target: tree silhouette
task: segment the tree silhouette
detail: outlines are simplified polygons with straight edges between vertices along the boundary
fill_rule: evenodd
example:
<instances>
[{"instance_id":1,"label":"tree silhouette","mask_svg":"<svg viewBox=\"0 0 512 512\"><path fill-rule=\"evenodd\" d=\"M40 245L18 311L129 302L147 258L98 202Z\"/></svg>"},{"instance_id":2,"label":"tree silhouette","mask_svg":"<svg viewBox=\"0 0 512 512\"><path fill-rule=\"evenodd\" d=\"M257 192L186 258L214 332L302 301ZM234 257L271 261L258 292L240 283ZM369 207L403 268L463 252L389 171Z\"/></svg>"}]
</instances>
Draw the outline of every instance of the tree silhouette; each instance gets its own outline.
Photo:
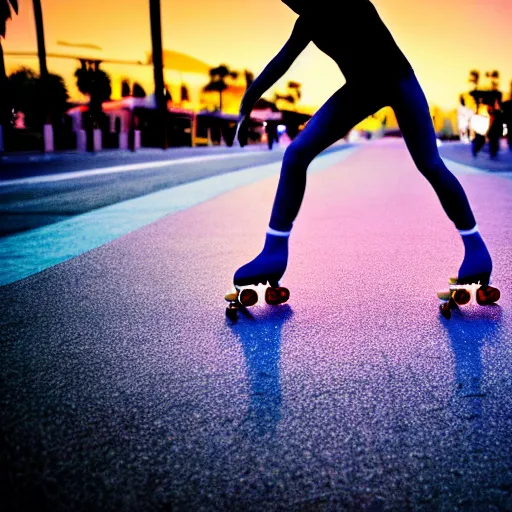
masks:
<instances>
[{"instance_id":1,"label":"tree silhouette","mask_svg":"<svg viewBox=\"0 0 512 512\"><path fill-rule=\"evenodd\" d=\"M219 93L219 111L222 112L222 93L229 87L225 81L227 77L234 79L238 78L238 73L230 70L226 65L220 65L220 66L210 69L209 73L210 77L210 81L203 89L204 92L210 92L214 91Z\"/></svg>"},{"instance_id":2,"label":"tree silhouette","mask_svg":"<svg viewBox=\"0 0 512 512\"><path fill-rule=\"evenodd\" d=\"M109 100L112 92L110 78L108 74L99 68L100 61L93 61L81 60L81 67L74 72L77 79L77 86L81 93L90 97L89 106L89 111L90 119L94 126L98 127L103 102Z\"/></svg>"},{"instance_id":3,"label":"tree silhouette","mask_svg":"<svg viewBox=\"0 0 512 512\"><path fill-rule=\"evenodd\" d=\"M9 80L13 93L12 101L14 110L23 112L25 115L25 124L31 127L35 126L37 117L35 113L37 109L38 100L37 87L38 76L35 71L28 68L21 68L10 75Z\"/></svg>"},{"instance_id":4,"label":"tree silhouette","mask_svg":"<svg viewBox=\"0 0 512 512\"><path fill-rule=\"evenodd\" d=\"M248 89L250 87L254 80L254 75L251 71L247 70L244 71L246 85L246 89Z\"/></svg>"},{"instance_id":5,"label":"tree silhouette","mask_svg":"<svg viewBox=\"0 0 512 512\"><path fill-rule=\"evenodd\" d=\"M302 85L298 82L294 81L289 81L287 84L287 89L288 89L286 94L274 93L274 101L278 102L279 100L284 101L294 106L300 100L301 96L301 89Z\"/></svg>"},{"instance_id":6,"label":"tree silhouette","mask_svg":"<svg viewBox=\"0 0 512 512\"><path fill-rule=\"evenodd\" d=\"M91 61L81 60L81 67L75 71L75 76L77 79L77 86L81 93L90 96L92 101L97 101L101 103L110 99L112 90L110 77L107 73L99 68L99 61Z\"/></svg>"},{"instance_id":7,"label":"tree silhouette","mask_svg":"<svg viewBox=\"0 0 512 512\"><path fill-rule=\"evenodd\" d=\"M44 85L44 80L48 74L47 66L46 61L46 53L44 33L43 17L42 13L41 0L33 0L33 8L36 27L36 33L38 50L38 54L40 69L40 75Z\"/></svg>"},{"instance_id":8,"label":"tree silhouette","mask_svg":"<svg viewBox=\"0 0 512 512\"><path fill-rule=\"evenodd\" d=\"M154 95L156 106L156 120L158 135L162 149L168 149L167 116L167 100L166 95L170 95L165 87L163 72L163 53L162 42L161 19L161 11L160 0L149 0L150 14L150 20L152 47L153 77L154 75Z\"/></svg>"},{"instance_id":9,"label":"tree silhouette","mask_svg":"<svg viewBox=\"0 0 512 512\"><path fill-rule=\"evenodd\" d=\"M480 77L480 72L477 70L474 69L470 71L470 75L469 82L473 84L473 89L476 90L478 86Z\"/></svg>"},{"instance_id":10,"label":"tree silhouette","mask_svg":"<svg viewBox=\"0 0 512 512\"><path fill-rule=\"evenodd\" d=\"M182 84L180 88L180 98L182 103L184 102L188 102L190 101L190 97L188 87L184 84Z\"/></svg>"},{"instance_id":11,"label":"tree silhouette","mask_svg":"<svg viewBox=\"0 0 512 512\"><path fill-rule=\"evenodd\" d=\"M6 24L7 20L12 18L11 9L18 15L18 5L17 0L0 0L0 37L5 38L6 32Z\"/></svg>"},{"instance_id":12,"label":"tree silhouette","mask_svg":"<svg viewBox=\"0 0 512 512\"><path fill-rule=\"evenodd\" d=\"M292 104L295 104L296 100L295 96L291 94L284 95L278 94L280 93L275 93L274 95L274 99L276 102L280 100L282 100Z\"/></svg>"},{"instance_id":13,"label":"tree silhouette","mask_svg":"<svg viewBox=\"0 0 512 512\"><path fill-rule=\"evenodd\" d=\"M287 85L290 90L294 92L298 100L302 99L301 98L301 89L302 85L298 82L294 81L289 81Z\"/></svg>"},{"instance_id":14,"label":"tree silhouette","mask_svg":"<svg viewBox=\"0 0 512 512\"><path fill-rule=\"evenodd\" d=\"M11 120L10 97L11 94L9 84L6 73L4 59L2 44L2 38L5 38L6 34L6 28L7 20L12 18L12 10L18 15L18 4L17 0L0 0L0 128L9 125ZM0 151L3 145L3 140L0 140Z\"/></svg>"},{"instance_id":15,"label":"tree silhouette","mask_svg":"<svg viewBox=\"0 0 512 512\"><path fill-rule=\"evenodd\" d=\"M22 111L25 115L25 124L33 128L38 127L44 123L46 115L50 115L53 121L57 121L61 120L69 106L68 101L69 95L63 79L61 76L53 74L47 74L45 87L43 90L42 78L36 74L36 72L28 68L21 68L10 75L9 80L13 92L12 103L15 111Z\"/></svg>"},{"instance_id":16,"label":"tree silhouette","mask_svg":"<svg viewBox=\"0 0 512 512\"><path fill-rule=\"evenodd\" d=\"M128 79L123 79L121 83L121 97L123 97L123 98L131 96L131 92L130 83Z\"/></svg>"},{"instance_id":17,"label":"tree silhouette","mask_svg":"<svg viewBox=\"0 0 512 512\"><path fill-rule=\"evenodd\" d=\"M131 97L142 98L146 97L146 93L143 87L138 82L134 82L132 85L129 79L123 79L121 83L121 95L123 98L133 96Z\"/></svg>"},{"instance_id":18,"label":"tree silhouette","mask_svg":"<svg viewBox=\"0 0 512 512\"><path fill-rule=\"evenodd\" d=\"M498 70L492 70L494 71L490 71L486 72L486 76L489 80L490 78L491 88L493 90L497 90L499 86L499 84L500 74Z\"/></svg>"},{"instance_id":19,"label":"tree silhouette","mask_svg":"<svg viewBox=\"0 0 512 512\"><path fill-rule=\"evenodd\" d=\"M260 109L262 110L271 109L273 112L278 111L276 104L263 98L259 98L256 102L254 106L254 109Z\"/></svg>"},{"instance_id":20,"label":"tree silhouette","mask_svg":"<svg viewBox=\"0 0 512 512\"><path fill-rule=\"evenodd\" d=\"M146 93L143 87L137 82L136 81L133 85L132 92L133 97L139 98L143 98L146 97Z\"/></svg>"}]
</instances>

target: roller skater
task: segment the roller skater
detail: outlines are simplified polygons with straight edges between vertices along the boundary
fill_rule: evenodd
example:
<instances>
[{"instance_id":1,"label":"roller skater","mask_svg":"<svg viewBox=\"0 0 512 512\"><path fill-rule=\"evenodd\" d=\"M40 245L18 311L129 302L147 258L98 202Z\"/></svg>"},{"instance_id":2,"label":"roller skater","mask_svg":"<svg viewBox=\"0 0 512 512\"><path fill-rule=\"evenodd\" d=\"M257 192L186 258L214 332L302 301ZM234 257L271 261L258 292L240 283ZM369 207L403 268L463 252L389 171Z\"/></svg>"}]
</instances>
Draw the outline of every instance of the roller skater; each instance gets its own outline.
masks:
<instances>
[{"instance_id":1,"label":"roller skater","mask_svg":"<svg viewBox=\"0 0 512 512\"><path fill-rule=\"evenodd\" d=\"M256 258L239 268L234 274L234 308L241 297L240 288L251 284L269 283L271 290L280 289L279 282L287 267L289 237L304 196L308 166L319 153L343 137L357 124L385 106L393 108L406 145L418 169L434 189L444 210L459 232L465 247L465 255L457 276L458 284L473 283L488 287L492 269L491 257L480 233L464 190L458 180L448 169L440 157L427 100L410 64L396 43L371 2L367 0L346 0L339 2L328 0L281 0L299 16L288 41L248 88L241 103L236 137L242 147L247 144L249 115L256 102L275 82L281 78L310 42L335 61L346 79L346 83L327 100L288 147L284 155L280 177L263 248ZM386 76L386 80L376 89L368 84L378 76ZM359 39L364 32L365 44L361 45Z\"/></svg>"}]
</instances>

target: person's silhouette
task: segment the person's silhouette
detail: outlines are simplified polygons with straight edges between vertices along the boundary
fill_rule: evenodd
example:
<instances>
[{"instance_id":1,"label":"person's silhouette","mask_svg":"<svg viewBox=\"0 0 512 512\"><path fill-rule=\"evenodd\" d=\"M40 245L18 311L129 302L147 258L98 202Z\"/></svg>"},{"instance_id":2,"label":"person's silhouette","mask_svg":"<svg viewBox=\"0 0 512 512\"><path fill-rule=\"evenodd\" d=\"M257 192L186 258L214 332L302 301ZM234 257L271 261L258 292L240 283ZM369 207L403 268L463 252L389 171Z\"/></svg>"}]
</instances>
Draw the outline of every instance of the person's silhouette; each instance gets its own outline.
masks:
<instances>
[{"instance_id":1,"label":"person's silhouette","mask_svg":"<svg viewBox=\"0 0 512 512\"><path fill-rule=\"evenodd\" d=\"M337 63L346 80L346 84L336 91L316 113L285 151L280 178L263 250L256 258L236 271L233 283L238 286L279 281L286 270L288 255L288 238L302 202L306 184L306 171L311 161L322 151L346 135L356 124L385 106L393 108L404 139L416 166L433 187L446 213L461 234L465 248L465 256L458 272L459 283L474 282L488 283L492 269L492 260L479 231L465 192L456 177L449 171L440 157L428 103L411 66L369 0L281 0L299 15L289 39L247 90L241 103L236 136L242 146L246 145L249 115L255 103L276 81L280 79L311 41ZM384 75L386 79L375 89L375 78ZM362 33L366 44L359 44Z\"/></svg>"}]
</instances>

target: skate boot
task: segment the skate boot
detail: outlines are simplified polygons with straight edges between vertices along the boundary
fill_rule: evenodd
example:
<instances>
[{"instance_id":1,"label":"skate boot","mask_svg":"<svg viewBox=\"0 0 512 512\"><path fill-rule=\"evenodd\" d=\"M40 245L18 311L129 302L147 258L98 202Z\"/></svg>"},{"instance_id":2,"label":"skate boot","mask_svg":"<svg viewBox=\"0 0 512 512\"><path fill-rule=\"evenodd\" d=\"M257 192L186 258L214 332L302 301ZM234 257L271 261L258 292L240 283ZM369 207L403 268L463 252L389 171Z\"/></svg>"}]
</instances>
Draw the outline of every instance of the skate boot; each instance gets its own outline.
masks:
<instances>
[{"instance_id":1,"label":"skate boot","mask_svg":"<svg viewBox=\"0 0 512 512\"><path fill-rule=\"evenodd\" d=\"M458 231L461 233L465 249L465 257L459 269L458 278L450 278L449 287L447 291L438 292L438 297L441 301L440 312L446 318L451 318L451 310L473 302L483 306L493 304L500 299L500 291L490 285L492 268L492 259L485 244L476 225L471 231Z\"/></svg>"},{"instance_id":2,"label":"skate boot","mask_svg":"<svg viewBox=\"0 0 512 512\"><path fill-rule=\"evenodd\" d=\"M501 294L498 288L490 286L491 280L489 274L469 277L461 281L455 277L450 277L450 283L446 291L437 292L437 296L441 302L440 309L441 313L445 318L450 319L452 315L452 310L458 308L467 304L476 303L481 306L489 306L499 301Z\"/></svg>"},{"instance_id":3,"label":"skate boot","mask_svg":"<svg viewBox=\"0 0 512 512\"><path fill-rule=\"evenodd\" d=\"M495 304L500 298L500 290L490 285L491 281L490 274L486 273L467 277L462 279L452 277L449 281L449 290L438 292L437 295L441 302L440 307L440 311L444 318L450 319L452 314L452 310L457 309L462 306L476 302L479 306L485 306Z\"/></svg>"},{"instance_id":4,"label":"skate boot","mask_svg":"<svg viewBox=\"0 0 512 512\"><path fill-rule=\"evenodd\" d=\"M226 312L227 316L234 319L238 309L243 309L255 305L258 301L258 292L253 288L260 284L268 286L265 292L265 300L267 304L276 305L286 302L289 297L289 289L280 286L279 282L286 270L288 257L288 236L277 236L267 233L264 248L257 257L237 270L234 276L234 290L225 295L225 300L229 302Z\"/></svg>"}]
</instances>

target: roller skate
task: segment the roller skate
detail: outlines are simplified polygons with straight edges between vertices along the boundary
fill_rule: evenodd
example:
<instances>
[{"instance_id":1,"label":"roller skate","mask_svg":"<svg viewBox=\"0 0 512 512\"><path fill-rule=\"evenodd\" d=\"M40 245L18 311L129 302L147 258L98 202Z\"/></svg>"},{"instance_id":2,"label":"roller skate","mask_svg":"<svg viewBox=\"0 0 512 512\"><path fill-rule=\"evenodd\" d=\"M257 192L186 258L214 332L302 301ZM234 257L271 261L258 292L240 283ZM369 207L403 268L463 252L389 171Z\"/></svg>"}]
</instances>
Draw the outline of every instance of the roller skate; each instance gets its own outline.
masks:
<instances>
[{"instance_id":1,"label":"roller skate","mask_svg":"<svg viewBox=\"0 0 512 512\"><path fill-rule=\"evenodd\" d=\"M485 306L495 304L500 298L500 290L490 285L490 274L480 274L459 280L453 277L449 279L449 290L437 292L437 296L441 302L440 307L440 312L444 318L450 319L452 315L452 310L456 310L461 306L476 302L478 305Z\"/></svg>"},{"instance_id":2,"label":"roller skate","mask_svg":"<svg viewBox=\"0 0 512 512\"><path fill-rule=\"evenodd\" d=\"M226 315L230 318L236 318L238 310L245 310L258 302L258 293L254 288L261 284L268 285L265 291L265 303L272 305L284 304L289 298L289 290L278 284L287 267L288 251L288 237L276 236L267 233L264 247L262 251L255 259L238 269L234 276L234 289L225 295L225 300L229 303L226 310Z\"/></svg>"},{"instance_id":3,"label":"roller skate","mask_svg":"<svg viewBox=\"0 0 512 512\"><path fill-rule=\"evenodd\" d=\"M225 295L225 299L228 303L226 310L226 316L234 321L237 317L239 309L246 314L247 308L256 305L259 300L258 293L253 287L240 287L235 285L234 290ZM270 305L277 305L282 304L288 301L290 294L288 289L279 285L277 282L268 282L268 287L266 288L264 298L266 303Z\"/></svg>"}]
</instances>

